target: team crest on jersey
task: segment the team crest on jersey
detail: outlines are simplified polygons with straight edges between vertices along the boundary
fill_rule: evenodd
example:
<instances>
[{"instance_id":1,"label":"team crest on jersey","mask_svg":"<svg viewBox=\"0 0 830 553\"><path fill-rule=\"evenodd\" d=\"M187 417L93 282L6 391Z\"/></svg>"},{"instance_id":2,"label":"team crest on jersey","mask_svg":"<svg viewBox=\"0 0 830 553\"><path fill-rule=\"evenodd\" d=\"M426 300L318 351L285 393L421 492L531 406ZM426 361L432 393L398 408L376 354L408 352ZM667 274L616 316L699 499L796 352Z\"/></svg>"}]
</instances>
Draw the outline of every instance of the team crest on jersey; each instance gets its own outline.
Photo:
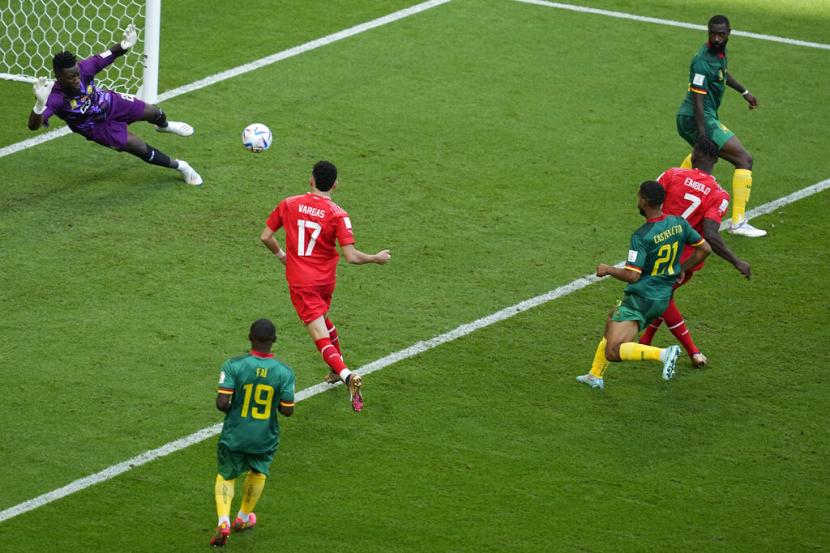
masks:
<instances>
[{"instance_id":1,"label":"team crest on jersey","mask_svg":"<svg viewBox=\"0 0 830 553\"><path fill-rule=\"evenodd\" d=\"M92 84L88 84L87 87L87 94L92 94L93 90L93 88Z\"/></svg>"},{"instance_id":2,"label":"team crest on jersey","mask_svg":"<svg viewBox=\"0 0 830 553\"><path fill-rule=\"evenodd\" d=\"M71 99L70 101L70 105L73 110L76 109L78 104L76 99Z\"/></svg>"}]
</instances>

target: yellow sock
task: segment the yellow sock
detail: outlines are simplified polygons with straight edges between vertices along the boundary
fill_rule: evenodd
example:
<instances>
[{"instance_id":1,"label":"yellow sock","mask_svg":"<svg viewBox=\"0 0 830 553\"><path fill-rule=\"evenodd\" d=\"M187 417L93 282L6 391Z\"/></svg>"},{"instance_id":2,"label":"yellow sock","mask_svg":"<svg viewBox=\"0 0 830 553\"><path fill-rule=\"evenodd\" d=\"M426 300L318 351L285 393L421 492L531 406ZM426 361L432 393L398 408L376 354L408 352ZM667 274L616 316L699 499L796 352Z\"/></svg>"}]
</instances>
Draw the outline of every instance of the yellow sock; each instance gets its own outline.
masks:
<instances>
[{"instance_id":1,"label":"yellow sock","mask_svg":"<svg viewBox=\"0 0 830 553\"><path fill-rule=\"evenodd\" d=\"M241 508L241 512L248 514L254 510L257 502L261 496L265 485L266 477L264 474L260 473L249 472L243 484L243 498Z\"/></svg>"},{"instance_id":2,"label":"yellow sock","mask_svg":"<svg viewBox=\"0 0 830 553\"><path fill-rule=\"evenodd\" d=\"M597 347L591 367L590 374L601 379L608 365L608 362L605 356L605 350L607 342L606 338L603 336Z\"/></svg>"},{"instance_id":3,"label":"yellow sock","mask_svg":"<svg viewBox=\"0 0 830 553\"><path fill-rule=\"evenodd\" d=\"M624 361L641 361L646 360L661 361L660 355L663 349L657 347L631 342L621 344L620 349L620 358Z\"/></svg>"},{"instance_id":4,"label":"yellow sock","mask_svg":"<svg viewBox=\"0 0 830 553\"><path fill-rule=\"evenodd\" d=\"M692 161L691 163L692 154L690 153L684 159L681 164L680 167L684 169L688 169L692 168Z\"/></svg>"},{"instance_id":5,"label":"yellow sock","mask_svg":"<svg viewBox=\"0 0 830 553\"><path fill-rule=\"evenodd\" d=\"M217 513L221 524L222 519L229 521L232 500L234 495L234 480L225 480L221 475L217 474L215 485L215 497Z\"/></svg>"},{"instance_id":6,"label":"yellow sock","mask_svg":"<svg viewBox=\"0 0 830 553\"><path fill-rule=\"evenodd\" d=\"M732 200L733 204L732 215L733 224L737 224L745 219L745 214L746 206L749 200L752 182L752 171L747 169L735 169L733 176L732 187Z\"/></svg>"}]
</instances>

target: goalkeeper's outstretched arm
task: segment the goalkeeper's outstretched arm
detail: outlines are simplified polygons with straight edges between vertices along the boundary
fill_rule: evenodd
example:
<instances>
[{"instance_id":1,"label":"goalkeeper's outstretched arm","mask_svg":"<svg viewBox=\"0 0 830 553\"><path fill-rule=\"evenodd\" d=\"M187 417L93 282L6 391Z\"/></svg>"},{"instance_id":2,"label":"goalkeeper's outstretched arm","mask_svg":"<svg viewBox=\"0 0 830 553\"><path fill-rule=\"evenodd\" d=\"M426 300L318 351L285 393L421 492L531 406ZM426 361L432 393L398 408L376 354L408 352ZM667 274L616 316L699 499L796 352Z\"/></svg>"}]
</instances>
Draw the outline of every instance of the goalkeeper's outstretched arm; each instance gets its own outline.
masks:
<instances>
[{"instance_id":1,"label":"goalkeeper's outstretched arm","mask_svg":"<svg viewBox=\"0 0 830 553\"><path fill-rule=\"evenodd\" d=\"M33 86L33 91L36 98L35 104L29 115L28 128L33 131L39 129L43 123L43 114L46 108L46 104L55 81L43 77L39 77Z\"/></svg>"}]
</instances>

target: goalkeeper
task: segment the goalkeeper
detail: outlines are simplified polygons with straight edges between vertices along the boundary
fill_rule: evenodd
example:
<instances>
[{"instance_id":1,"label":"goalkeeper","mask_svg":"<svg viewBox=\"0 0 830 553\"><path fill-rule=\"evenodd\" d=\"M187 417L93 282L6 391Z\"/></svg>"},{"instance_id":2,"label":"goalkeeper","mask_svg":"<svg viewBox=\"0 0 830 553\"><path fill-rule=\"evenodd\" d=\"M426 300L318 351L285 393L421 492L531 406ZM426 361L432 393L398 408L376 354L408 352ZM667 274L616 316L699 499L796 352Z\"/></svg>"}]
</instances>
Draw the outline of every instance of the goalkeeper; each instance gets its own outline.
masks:
<instances>
[{"instance_id":1,"label":"goalkeeper","mask_svg":"<svg viewBox=\"0 0 830 553\"><path fill-rule=\"evenodd\" d=\"M164 112L156 106L144 102L130 95L108 90L99 89L94 82L94 76L137 43L137 34L134 25L130 24L124 32L123 39L103 53L78 61L75 55L66 51L56 54L53 59L53 66L56 82L40 76L34 84L35 104L29 116L28 126L32 131L48 125L48 120L53 114L65 121L71 130L98 144L135 155L148 163L178 170L187 184L200 186L203 181L199 174L185 161L172 159L127 130L127 126L136 121L146 121L154 125L157 131L189 136L193 134L193 128L185 123L168 121Z\"/></svg>"}]
</instances>

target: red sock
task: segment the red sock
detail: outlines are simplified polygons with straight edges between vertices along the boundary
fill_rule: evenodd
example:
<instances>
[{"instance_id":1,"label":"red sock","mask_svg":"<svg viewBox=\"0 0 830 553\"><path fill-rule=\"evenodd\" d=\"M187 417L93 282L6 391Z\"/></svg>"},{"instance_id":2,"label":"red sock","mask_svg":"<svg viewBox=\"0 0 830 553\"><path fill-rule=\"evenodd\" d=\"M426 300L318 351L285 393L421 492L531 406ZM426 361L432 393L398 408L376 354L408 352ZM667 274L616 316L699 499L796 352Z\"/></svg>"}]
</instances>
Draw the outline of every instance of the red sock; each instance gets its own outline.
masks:
<instances>
[{"instance_id":1,"label":"red sock","mask_svg":"<svg viewBox=\"0 0 830 553\"><path fill-rule=\"evenodd\" d=\"M695 344L689 331L686 326L683 316L680 312L675 303L674 298L672 298L666 311L664 312L663 317L669 329L686 351L689 356L700 352Z\"/></svg>"},{"instance_id":2,"label":"red sock","mask_svg":"<svg viewBox=\"0 0 830 553\"><path fill-rule=\"evenodd\" d=\"M322 338L314 342L323 359L333 371L339 375L342 370L347 368L340 354L339 354L329 338Z\"/></svg>"},{"instance_id":3,"label":"red sock","mask_svg":"<svg viewBox=\"0 0 830 553\"><path fill-rule=\"evenodd\" d=\"M639 344L651 345L654 337L659 328L663 322L663 318L659 317L648 325L639 340Z\"/></svg>"},{"instance_id":4,"label":"red sock","mask_svg":"<svg viewBox=\"0 0 830 553\"><path fill-rule=\"evenodd\" d=\"M340 347L339 338L336 328L333 322L329 318L325 318L325 322L328 333L332 344L336 349L338 353L342 356L342 352Z\"/></svg>"}]
</instances>

